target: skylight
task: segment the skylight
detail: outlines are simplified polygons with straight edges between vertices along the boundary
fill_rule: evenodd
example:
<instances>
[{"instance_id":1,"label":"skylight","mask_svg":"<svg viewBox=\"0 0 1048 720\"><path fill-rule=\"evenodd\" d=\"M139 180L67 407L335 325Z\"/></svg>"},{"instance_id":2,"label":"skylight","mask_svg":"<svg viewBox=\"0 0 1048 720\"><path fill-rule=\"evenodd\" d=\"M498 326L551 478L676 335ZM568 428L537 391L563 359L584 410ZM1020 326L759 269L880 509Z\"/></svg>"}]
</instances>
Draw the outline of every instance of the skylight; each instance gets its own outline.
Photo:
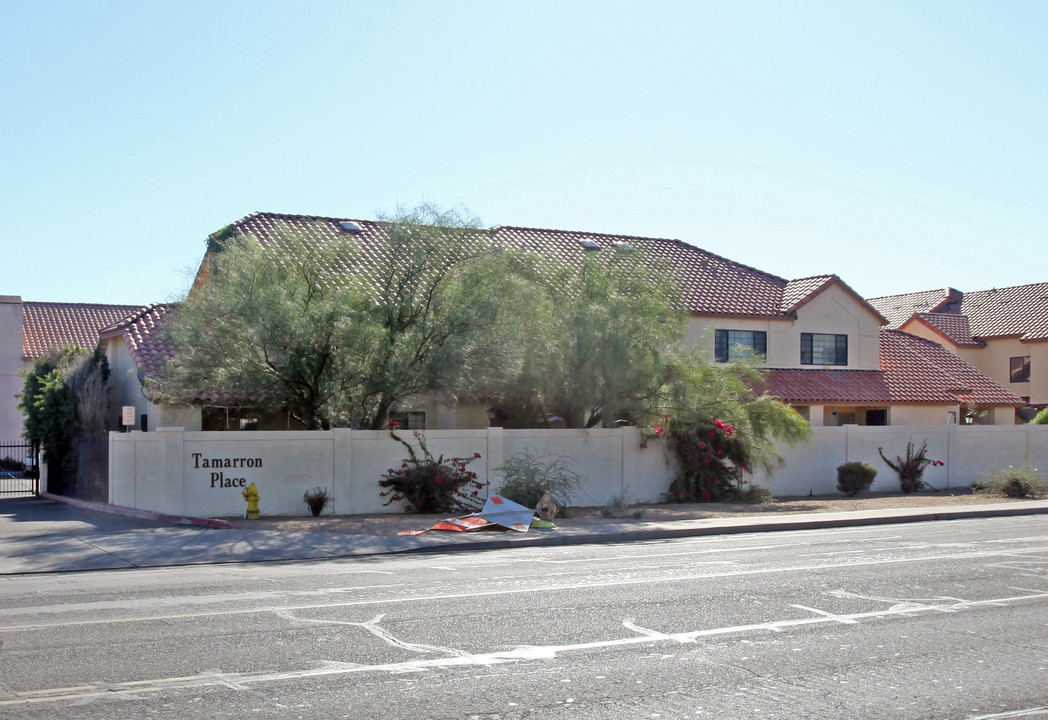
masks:
<instances>
[{"instance_id":1,"label":"skylight","mask_svg":"<svg viewBox=\"0 0 1048 720\"><path fill-rule=\"evenodd\" d=\"M600 250L599 244L592 240L588 239L579 239L578 241L581 247L587 251L591 251Z\"/></svg>"},{"instance_id":2,"label":"skylight","mask_svg":"<svg viewBox=\"0 0 1048 720\"><path fill-rule=\"evenodd\" d=\"M346 220L348 221L340 221L339 225L343 231L358 234L362 232L362 228L360 224L354 221Z\"/></svg>"}]
</instances>

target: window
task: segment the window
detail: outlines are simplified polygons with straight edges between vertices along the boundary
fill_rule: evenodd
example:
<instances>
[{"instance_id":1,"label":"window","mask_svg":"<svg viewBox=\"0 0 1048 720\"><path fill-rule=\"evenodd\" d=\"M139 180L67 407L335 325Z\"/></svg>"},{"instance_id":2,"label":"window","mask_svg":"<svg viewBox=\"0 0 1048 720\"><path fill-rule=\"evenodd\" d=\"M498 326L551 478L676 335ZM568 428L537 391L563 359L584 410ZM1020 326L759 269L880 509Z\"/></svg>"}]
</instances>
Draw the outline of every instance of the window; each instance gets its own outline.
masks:
<instances>
[{"instance_id":1,"label":"window","mask_svg":"<svg viewBox=\"0 0 1048 720\"><path fill-rule=\"evenodd\" d=\"M801 365L831 365L846 366L848 362L848 335L840 334L801 333Z\"/></svg>"},{"instance_id":2,"label":"window","mask_svg":"<svg viewBox=\"0 0 1048 720\"><path fill-rule=\"evenodd\" d=\"M405 412L396 412L391 414L391 420L397 423L400 429L409 430L425 430L425 412L417 411L407 411Z\"/></svg>"},{"instance_id":3,"label":"window","mask_svg":"<svg viewBox=\"0 0 1048 720\"><path fill-rule=\"evenodd\" d=\"M1010 381L1014 383L1030 381L1030 356L1023 357L1012 357L1010 360Z\"/></svg>"},{"instance_id":4,"label":"window","mask_svg":"<svg viewBox=\"0 0 1048 720\"><path fill-rule=\"evenodd\" d=\"M753 359L758 356L765 356L767 352L767 334L763 331L715 330L715 358L717 362L724 362Z\"/></svg>"}]
</instances>

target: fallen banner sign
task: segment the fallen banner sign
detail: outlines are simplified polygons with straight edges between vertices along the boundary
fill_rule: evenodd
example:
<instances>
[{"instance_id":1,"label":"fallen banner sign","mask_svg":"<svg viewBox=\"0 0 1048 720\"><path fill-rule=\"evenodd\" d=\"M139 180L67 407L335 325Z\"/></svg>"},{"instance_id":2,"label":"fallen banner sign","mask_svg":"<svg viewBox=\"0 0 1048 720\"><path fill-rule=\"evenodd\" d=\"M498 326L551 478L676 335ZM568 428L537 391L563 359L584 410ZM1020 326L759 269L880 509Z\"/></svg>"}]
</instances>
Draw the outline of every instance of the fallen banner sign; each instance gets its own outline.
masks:
<instances>
[{"instance_id":1,"label":"fallen banner sign","mask_svg":"<svg viewBox=\"0 0 1048 720\"><path fill-rule=\"evenodd\" d=\"M487 529L501 529L527 533L536 511L497 495L488 497L483 509L479 512L464 516L445 519L426 529L403 531L398 535L419 535L434 530L457 532L472 532Z\"/></svg>"}]
</instances>

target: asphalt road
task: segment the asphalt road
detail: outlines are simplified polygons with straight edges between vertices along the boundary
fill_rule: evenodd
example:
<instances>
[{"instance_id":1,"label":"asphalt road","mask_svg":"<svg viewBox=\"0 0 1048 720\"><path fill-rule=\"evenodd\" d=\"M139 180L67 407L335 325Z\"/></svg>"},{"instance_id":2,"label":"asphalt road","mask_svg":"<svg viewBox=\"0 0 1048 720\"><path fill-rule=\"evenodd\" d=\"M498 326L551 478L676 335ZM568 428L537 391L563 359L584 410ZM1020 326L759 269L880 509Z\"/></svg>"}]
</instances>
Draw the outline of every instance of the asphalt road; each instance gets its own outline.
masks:
<instances>
[{"instance_id":1,"label":"asphalt road","mask_svg":"<svg viewBox=\"0 0 1048 720\"><path fill-rule=\"evenodd\" d=\"M869 718L900 719L1048 718L1048 518L1035 516L646 542L267 565L207 566L0 577L0 717L39 718L249 717L314 718Z\"/></svg>"}]
</instances>

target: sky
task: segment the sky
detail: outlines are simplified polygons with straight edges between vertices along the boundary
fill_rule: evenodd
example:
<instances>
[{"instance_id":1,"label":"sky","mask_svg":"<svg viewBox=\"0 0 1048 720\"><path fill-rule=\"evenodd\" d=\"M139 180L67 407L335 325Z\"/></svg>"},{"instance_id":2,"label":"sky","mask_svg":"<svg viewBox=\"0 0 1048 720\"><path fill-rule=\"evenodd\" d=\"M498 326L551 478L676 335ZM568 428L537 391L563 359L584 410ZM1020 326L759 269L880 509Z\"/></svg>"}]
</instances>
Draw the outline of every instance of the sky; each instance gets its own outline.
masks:
<instances>
[{"instance_id":1,"label":"sky","mask_svg":"<svg viewBox=\"0 0 1048 720\"><path fill-rule=\"evenodd\" d=\"M35 301L143 304L180 299L203 254L207 235L255 211L370 219L425 202L467 210L486 226L511 225L673 238L787 279L834 273L864 297L948 287L969 291L1048 281L1048 4L1041 0L992 2L908 0L746 1L450 1L96 0L0 1L0 266L0 293Z\"/></svg>"}]
</instances>

